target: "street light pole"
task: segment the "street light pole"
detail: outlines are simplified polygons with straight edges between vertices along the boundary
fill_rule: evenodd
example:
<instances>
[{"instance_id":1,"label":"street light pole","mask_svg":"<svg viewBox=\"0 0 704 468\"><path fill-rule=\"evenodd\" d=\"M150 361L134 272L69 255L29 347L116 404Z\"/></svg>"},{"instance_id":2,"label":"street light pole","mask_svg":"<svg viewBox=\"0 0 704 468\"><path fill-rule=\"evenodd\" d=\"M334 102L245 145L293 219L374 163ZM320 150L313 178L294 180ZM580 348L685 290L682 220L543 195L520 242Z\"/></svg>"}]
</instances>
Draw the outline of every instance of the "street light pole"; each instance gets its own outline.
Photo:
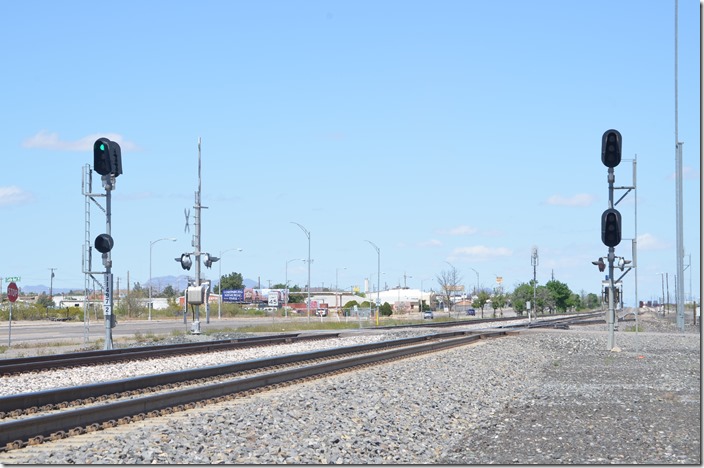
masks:
<instances>
[{"instance_id":1,"label":"street light pole","mask_svg":"<svg viewBox=\"0 0 704 468\"><path fill-rule=\"evenodd\" d=\"M479 273L474 269L470 267L475 273L477 277L477 286L476 291L478 295L479 287Z\"/></svg>"},{"instance_id":2,"label":"street light pole","mask_svg":"<svg viewBox=\"0 0 704 468\"><path fill-rule=\"evenodd\" d=\"M370 241L366 240L368 243L374 247L377 253L378 259L377 283L377 299L376 321L376 325L379 326L379 317L380 295L380 249L377 245Z\"/></svg>"},{"instance_id":3,"label":"street light pole","mask_svg":"<svg viewBox=\"0 0 704 468\"><path fill-rule=\"evenodd\" d=\"M285 284L286 292L284 298L284 308L285 316L287 319L288 299L288 264L293 261L299 261L297 260L304 261L305 263L305 259L299 259L295 258L297 259L293 259L286 261L285 270Z\"/></svg>"},{"instance_id":4,"label":"street light pole","mask_svg":"<svg viewBox=\"0 0 704 468\"><path fill-rule=\"evenodd\" d=\"M290 223L295 224L300 227L307 237L308 241L308 259L307 263L308 269L307 294L307 320L310 321L310 284L311 286L310 279L310 265L311 261L310 254L310 247L311 239L310 232L304 227L300 224L295 222Z\"/></svg>"},{"instance_id":5,"label":"street light pole","mask_svg":"<svg viewBox=\"0 0 704 468\"><path fill-rule=\"evenodd\" d=\"M218 287L219 291L218 306L218 319L222 318L221 317L222 290L222 284L221 286L222 278L221 268L222 266L222 257L224 253L231 251L236 250L240 252L244 249L240 248L231 248L233 249L228 249L224 251L221 250L219 254L219 280Z\"/></svg>"},{"instance_id":6,"label":"street light pole","mask_svg":"<svg viewBox=\"0 0 704 468\"><path fill-rule=\"evenodd\" d=\"M345 270L348 268L344 267L341 267L343 268L336 268L336 280L335 287L336 291L339 290L338 283L338 278L339 270L341 269Z\"/></svg>"},{"instance_id":7,"label":"street light pole","mask_svg":"<svg viewBox=\"0 0 704 468\"><path fill-rule=\"evenodd\" d=\"M347 268L345 267L341 267L343 268L336 268L336 279L335 288L336 304L336 308L337 306L339 312L339 307L341 307L341 295L337 294L339 293L338 280L338 274L340 269L346 270ZM340 296L340 302L339 306L338 306L337 301L338 296L339 298Z\"/></svg>"},{"instance_id":8,"label":"street light pole","mask_svg":"<svg viewBox=\"0 0 704 468\"><path fill-rule=\"evenodd\" d=\"M149 292L148 315L148 320L152 321L152 261L152 248L154 244L160 241L165 240L169 240L174 242L178 239L171 237L169 238L161 238L150 242L150 252L149 283Z\"/></svg>"}]
</instances>

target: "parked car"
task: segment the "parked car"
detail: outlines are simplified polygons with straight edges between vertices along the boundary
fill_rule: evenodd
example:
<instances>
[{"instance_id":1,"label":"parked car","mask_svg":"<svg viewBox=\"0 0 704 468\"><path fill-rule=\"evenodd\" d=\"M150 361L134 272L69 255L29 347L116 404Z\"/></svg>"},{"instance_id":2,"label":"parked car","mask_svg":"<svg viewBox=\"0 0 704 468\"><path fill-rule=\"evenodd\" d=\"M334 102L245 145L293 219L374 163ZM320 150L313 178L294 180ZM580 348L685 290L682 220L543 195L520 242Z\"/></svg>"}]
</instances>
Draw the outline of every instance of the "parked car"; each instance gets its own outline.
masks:
<instances>
[{"instance_id":1,"label":"parked car","mask_svg":"<svg viewBox=\"0 0 704 468\"><path fill-rule=\"evenodd\" d=\"M432 311L424 311L423 314L423 319L434 319L434 315Z\"/></svg>"},{"instance_id":2,"label":"parked car","mask_svg":"<svg viewBox=\"0 0 704 468\"><path fill-rule=\"evenodd\" d=\"M476 314L476 312L474 308L470 308L466 310L466 315L471 316L475 316Z\"/></svg>"},{"instance_id":3,"label":"parked car","mask_svg":"<svg viewBox=\"0 0 704 468\"><path fill-rule=\"evenodd\" d=\"M328 314L328 309L318 309L315 311L315 315L317 316L326 317Z\"/></svg>"}]
</instances>

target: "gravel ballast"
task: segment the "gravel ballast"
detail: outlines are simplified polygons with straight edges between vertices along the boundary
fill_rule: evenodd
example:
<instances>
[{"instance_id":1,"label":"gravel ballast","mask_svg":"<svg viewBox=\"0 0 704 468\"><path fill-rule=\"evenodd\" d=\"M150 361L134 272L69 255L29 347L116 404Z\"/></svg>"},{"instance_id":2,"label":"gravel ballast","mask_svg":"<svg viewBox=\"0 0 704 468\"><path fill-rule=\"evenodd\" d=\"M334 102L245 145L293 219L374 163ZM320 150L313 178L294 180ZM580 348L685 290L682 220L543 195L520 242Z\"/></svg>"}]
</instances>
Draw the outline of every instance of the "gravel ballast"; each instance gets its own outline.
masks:
<instances>
[{"instance_id":1,"label":"gravel ballast","mask_svg":"<svg viewBox=\"0 0 704 468\"><path fill-rule=\"evenodd\" d=\"M607 351L605 326L574 327L569 330L530 330L517 336L483 341L476 344L280 389L52 443L0 453L0 463L63 464L149 464L153 463L226 464L325 463L364 464L602 464L615 463L674 464L701 464L700 339L698 329L690 328L683 333L652 316L642 333L618 331L615 340L620 352Z\"/></svg>"}]
</instances>

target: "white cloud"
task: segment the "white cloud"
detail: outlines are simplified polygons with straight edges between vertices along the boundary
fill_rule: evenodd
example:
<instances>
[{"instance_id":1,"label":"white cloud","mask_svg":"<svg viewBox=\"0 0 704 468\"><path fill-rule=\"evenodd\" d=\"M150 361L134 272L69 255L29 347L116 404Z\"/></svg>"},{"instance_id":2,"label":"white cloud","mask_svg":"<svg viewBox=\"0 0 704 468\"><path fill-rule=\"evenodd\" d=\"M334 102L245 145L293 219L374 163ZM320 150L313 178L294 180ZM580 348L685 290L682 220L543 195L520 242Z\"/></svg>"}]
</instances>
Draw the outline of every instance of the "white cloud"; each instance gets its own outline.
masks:
<instances>
[{"instance_id":1,"label":"white cloud","mask_svg":"<svg viewBox=\"0 0 704 468\"><path fill-rule=\"evenodd\" d=\"M442 242L436 239L430 239L428 240L419 242L417 245L420 247L437 247L442 245Z\"/></svg>"},{"instance_id":2,"label":"white cloud","mask_svg":"<svg viewBox=\"0 0 704 468\"><path fill-rule=\"evenodd\" d=\"M637 237L637 246L639 250L649 251L658 250L663 250L669 248L668 244L662 241L651 234L645 233Z\"/></svg>"},{"instance_id":3,"label":"white cloud","mask_svg":"<svg viewBox=\"0 0 704 468\"><path fill-rule=\"evenodd\" d=\"M510 256L514 253L510 249L503 247L494 248L481 245L464 247L454 249L451 254L451 258L459 258L475 260L486 260L498 257L503 257Z\"/></svg>"},{"instance_id":4,"label":"white cloud","mask_svg":"<svg viewBox=\"0 0 704 468\"><path fill-rule=\"evenodd\" d=\"M692 166L683 166L682 169L683 180L694 180L699 179L699 175ZM672 172L667 178L669 180L676 180L676 172Z\"/></svg>"},{"instance_id":5,"label":"white cloud","mask_svg":"<svg viewBox=\"0 0 704 468\"><path fill-rule=\"evenodd\" d=\"M546 201L548 205L559 206L576 206L581 207L590 206L595 200L595 196L588 194L578 194L571 197L564 197L560 195L554 195L550 197Z\"/></svg>"},{"instance_id":6,"label":"white cloud","mask_svg":"<svg viewBox=\"0 0 704 468\"><path fill-rule=\"evenodd\" d=\"M38 148L59 151L92 151L95 140L102 137L118 142L122 150L134 151L138 149L137 145L124 139L120 134L109 133L88 135L77 140L71 141L61 140L58 133L54 132L52 133L42 130L33 136L24 140L21 145L26 148Z\"/></svg>"},{"instance_id":7,"label":"white cloud","mask_svg":"<svg viewBox=\"0 0 704 468\"><path fill-rule=\"evenodd\" d=\"M477 233L478 229L473 227L464 225L461 225L456 227L442 230L438 230L438 233L442 234L446 234L454 236L471 235Z\"/></svg>"},{"instance_id":8,"label":"white cloud","mask_svg":"<svg viewBox=\"0 0 704 468\"><path fill-rule=\"evenodd\" d=\"M18 187L14 186L10 186L6 187L0 187L0 206L5 206L20 205L32 202L34 200L34 196L29 192L24 191Z\"/></svg>"}]
</instances>

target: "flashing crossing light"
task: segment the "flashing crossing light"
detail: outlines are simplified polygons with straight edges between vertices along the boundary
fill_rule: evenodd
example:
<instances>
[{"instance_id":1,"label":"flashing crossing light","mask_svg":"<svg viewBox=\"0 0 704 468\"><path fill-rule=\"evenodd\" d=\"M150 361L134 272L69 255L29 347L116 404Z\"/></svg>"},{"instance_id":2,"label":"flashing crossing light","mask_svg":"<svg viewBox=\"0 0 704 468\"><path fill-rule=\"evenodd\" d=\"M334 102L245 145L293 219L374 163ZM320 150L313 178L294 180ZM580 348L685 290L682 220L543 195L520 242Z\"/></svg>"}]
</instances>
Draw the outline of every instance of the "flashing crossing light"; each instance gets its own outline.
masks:
<instances>
[{"instance_id":1,"label":"flashing crossing light","mask_svg":"<svg viewBox=\"0 0 704 468\"><path fill-rule=\"evenodd\" d=\"M606 265L602 256L598 259L598 261L593 261L592 264L597 265L600 272L606 271L605 270Z\"/></svg>"},{"instance_id":2,"label":"flashing crossing light","mask_svg":"<svg viewBox=\"0 0 704 468\"><path fill-rule=\"evenodd\" d=\"M620 256L617 264L618 268L622 271L624 270L625 266L631 263L631 260L625 260L625 258Z\"/></svg>"},{"instance_id":3,"label":"flashing crossing light","mask_svg":"<svg viewBox=\"0 0 704 468\"><path fill-rule=\"evenodd\" d=\"M179 262L184 270L190 270L190 269L192 265L192 261L190 257L190 254L184 253L179 258L175 258L176 261Z\"/></svg>"},{"instance_id":4,"label":"flashing crossing light","mask_svg":"<svg viewBox=\"0 0 704 468\"><path fill-rule=\"evenodd\" d=\"M204 263L207 268L211 268L211 267L213 263L218 261L220 259L217 257L215 257L208 253L205 253L204 258Z\"/></svg>"}]
</instances>

